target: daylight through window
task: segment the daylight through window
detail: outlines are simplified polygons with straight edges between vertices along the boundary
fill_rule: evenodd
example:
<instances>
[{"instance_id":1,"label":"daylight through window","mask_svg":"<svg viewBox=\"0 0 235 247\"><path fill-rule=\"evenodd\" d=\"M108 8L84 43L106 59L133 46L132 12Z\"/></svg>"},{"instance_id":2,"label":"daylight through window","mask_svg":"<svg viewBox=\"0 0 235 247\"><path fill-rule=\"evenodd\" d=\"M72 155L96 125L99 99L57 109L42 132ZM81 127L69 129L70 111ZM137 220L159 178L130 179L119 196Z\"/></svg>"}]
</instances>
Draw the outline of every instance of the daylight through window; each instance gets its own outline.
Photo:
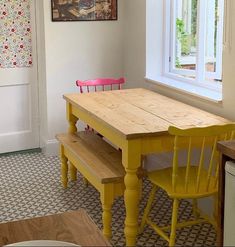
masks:
<instances>
[{"instance_id":1,"label":"daylight through window","mask_svg":"<svg viewBox=\"0 0 235 247\"><path fill-rule=\"evenodd\" d=\"M223 22L224 0L166 0L165 3L166 18L165 23L166 33L165 62L164 71L166 76L174 78L179 78L193 83L208 84L215 84L222 81L222 54L223 32Z\"/></svg>"}]
</instances>

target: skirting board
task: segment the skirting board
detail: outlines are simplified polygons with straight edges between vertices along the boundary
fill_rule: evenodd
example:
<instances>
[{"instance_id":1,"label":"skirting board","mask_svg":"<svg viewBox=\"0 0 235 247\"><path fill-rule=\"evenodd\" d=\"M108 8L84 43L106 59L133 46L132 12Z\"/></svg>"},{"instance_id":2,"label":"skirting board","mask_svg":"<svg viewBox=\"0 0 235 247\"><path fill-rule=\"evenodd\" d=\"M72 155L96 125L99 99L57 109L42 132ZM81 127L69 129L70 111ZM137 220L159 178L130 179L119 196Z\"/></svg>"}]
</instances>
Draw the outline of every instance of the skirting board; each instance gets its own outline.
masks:
<instances>
[{"instance_id":1,"label":"skirting board","mask_svg":"<svg viewBox=\"0 0 235 247\"><path fill-rule=\"evenodd\" d=\"M41 136L40 147L41 148L43 153L47 156L58 156L59 154L59 144L57 140L56 139L46 140L48 139L44 136ZM80 121L79 122L77 125L77 130L80 131L84 131L84 130L86 126L87 125ZM62 132L66 130L61 130L61 133L64 133Z\"/></svg>"},{"instance_id":2,"label":"skirting board","mask_svg":"<svg viewBox=\"0 0 235 247\"><path fill-rule=\"evenodd\" d=\"M59 154L59 142L55 139L50 140L44 141L41 148L42 148L42 152L47 156L58 156Z\"/></svg>"}]
</instances>

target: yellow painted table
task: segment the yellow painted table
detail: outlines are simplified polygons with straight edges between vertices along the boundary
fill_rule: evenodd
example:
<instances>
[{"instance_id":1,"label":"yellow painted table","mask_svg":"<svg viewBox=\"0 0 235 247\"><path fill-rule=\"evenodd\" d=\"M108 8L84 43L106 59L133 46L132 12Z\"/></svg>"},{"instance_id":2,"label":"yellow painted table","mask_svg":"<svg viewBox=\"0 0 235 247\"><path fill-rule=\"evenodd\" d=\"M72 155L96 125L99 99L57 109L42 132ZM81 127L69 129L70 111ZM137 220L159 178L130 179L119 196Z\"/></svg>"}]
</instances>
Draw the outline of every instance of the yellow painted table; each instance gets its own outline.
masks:
<instances>
[{"instance_id":1,"label":"yellow painted table","mask_svg":"<svg viewBox=\"0 0 235 247\"><path fill-rule=\"evenodd\" d=\"M141 155L157 152L168 151L172 150L173 146L173 138L168 135L168 127L172 125L183 128L206 126L228 123L229 121L223 118L182 103L145 89L134 89L110 91L81 94L70 94L64 95L67 105L67 119L69 123L69 133L77 132L76 124L79 119L85 122L117 146L122 149L122 163L126 170L125 183L126 188L125 195L126 216L125 227L126 244L129 246L135 245L138 228L138 208L140 193L137 174L137 170L141 163Z\"/></svg>"}]
</instances>

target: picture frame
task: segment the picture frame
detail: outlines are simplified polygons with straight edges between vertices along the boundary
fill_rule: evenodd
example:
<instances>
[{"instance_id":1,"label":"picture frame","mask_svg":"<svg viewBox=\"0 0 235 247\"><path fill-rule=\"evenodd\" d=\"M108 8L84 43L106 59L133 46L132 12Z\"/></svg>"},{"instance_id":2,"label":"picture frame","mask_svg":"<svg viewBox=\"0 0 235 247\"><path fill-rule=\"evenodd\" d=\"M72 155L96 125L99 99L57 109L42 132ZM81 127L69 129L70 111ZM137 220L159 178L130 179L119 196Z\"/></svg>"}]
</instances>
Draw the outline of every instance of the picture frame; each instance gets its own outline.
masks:
<instances>
[{"instance_id":1,"label":"picture frame","mask_svg":"<svg viewBox=\"0 0 235 247\"><path fill-rule=\"evenodd\" d=\"M117 20L117 0L51 0L51 13L53 22L60 21L98 21Z\"/></svg>"}]
</instances>

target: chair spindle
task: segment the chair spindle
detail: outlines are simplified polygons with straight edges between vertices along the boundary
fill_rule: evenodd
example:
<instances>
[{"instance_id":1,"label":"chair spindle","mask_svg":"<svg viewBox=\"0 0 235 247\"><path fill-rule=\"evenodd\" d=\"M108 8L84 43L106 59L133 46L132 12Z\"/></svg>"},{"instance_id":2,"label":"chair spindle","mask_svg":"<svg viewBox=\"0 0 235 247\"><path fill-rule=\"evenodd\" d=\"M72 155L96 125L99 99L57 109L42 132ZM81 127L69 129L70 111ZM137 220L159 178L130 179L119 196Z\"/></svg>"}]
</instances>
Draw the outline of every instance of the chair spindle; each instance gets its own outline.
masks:
<instances>
[{"instance_id":1,"label":"chair spindle","mask_svg":"<svg viewBox=\"0 0 235 247\"><path fill-rule=\"evenodd\" d=\"M178 136L175 136L174 143L174 151L173 164L172 179L172 184L173 190L175 193L177 184L178 168L178 148L179 150L178 145Z\"/></svg>"},{"instance_id":2,"label":"chair spindle","mask_svg":"<svg viewBox=\"0 0 235 247\"><path fill-rule=\"evenodd\" d=\"M231 134L230 140L233 140L234 138L235 131L232 131Z\"/></svg>"},{"instance_id":3,"label":"chair spindle","mask_svg":"<svg viewBox=\"0 0 235 247\"><path fill-rule=\"evenodd\" d=\"M185 191L188 192L189 175L190 174L191 158L192 143L192 139L190 136L189 141L188 151L187 160L186 172L185 177Z\"/></svg>"},{"instance_id":4,"label":"chair spindle","mask_svg":"<svg viewBox=\"0 0 235 247\"><path fill-rule=\"evenodd\" d=\"M216 150L216 146L218 139L218 137L216 136L213 143L213 146L210 160L208 172L207 182L206 189L208 191L211 180L213 169L214 162L215 160Z\"/></svg>"},{"instance_id":5,"label":"chair spindle","mask_svg":"<svg viewBox=\"0 0 235 247\"><path fill-rule=\"evenodd\" d=\"M198 170L196 185L196 192L198 192L200 187L200 183L201 173L203 167L204 161L205 145L206 138L204 136L203 138L201 150L199 165Z\"/></svg>"}]
</instances>

